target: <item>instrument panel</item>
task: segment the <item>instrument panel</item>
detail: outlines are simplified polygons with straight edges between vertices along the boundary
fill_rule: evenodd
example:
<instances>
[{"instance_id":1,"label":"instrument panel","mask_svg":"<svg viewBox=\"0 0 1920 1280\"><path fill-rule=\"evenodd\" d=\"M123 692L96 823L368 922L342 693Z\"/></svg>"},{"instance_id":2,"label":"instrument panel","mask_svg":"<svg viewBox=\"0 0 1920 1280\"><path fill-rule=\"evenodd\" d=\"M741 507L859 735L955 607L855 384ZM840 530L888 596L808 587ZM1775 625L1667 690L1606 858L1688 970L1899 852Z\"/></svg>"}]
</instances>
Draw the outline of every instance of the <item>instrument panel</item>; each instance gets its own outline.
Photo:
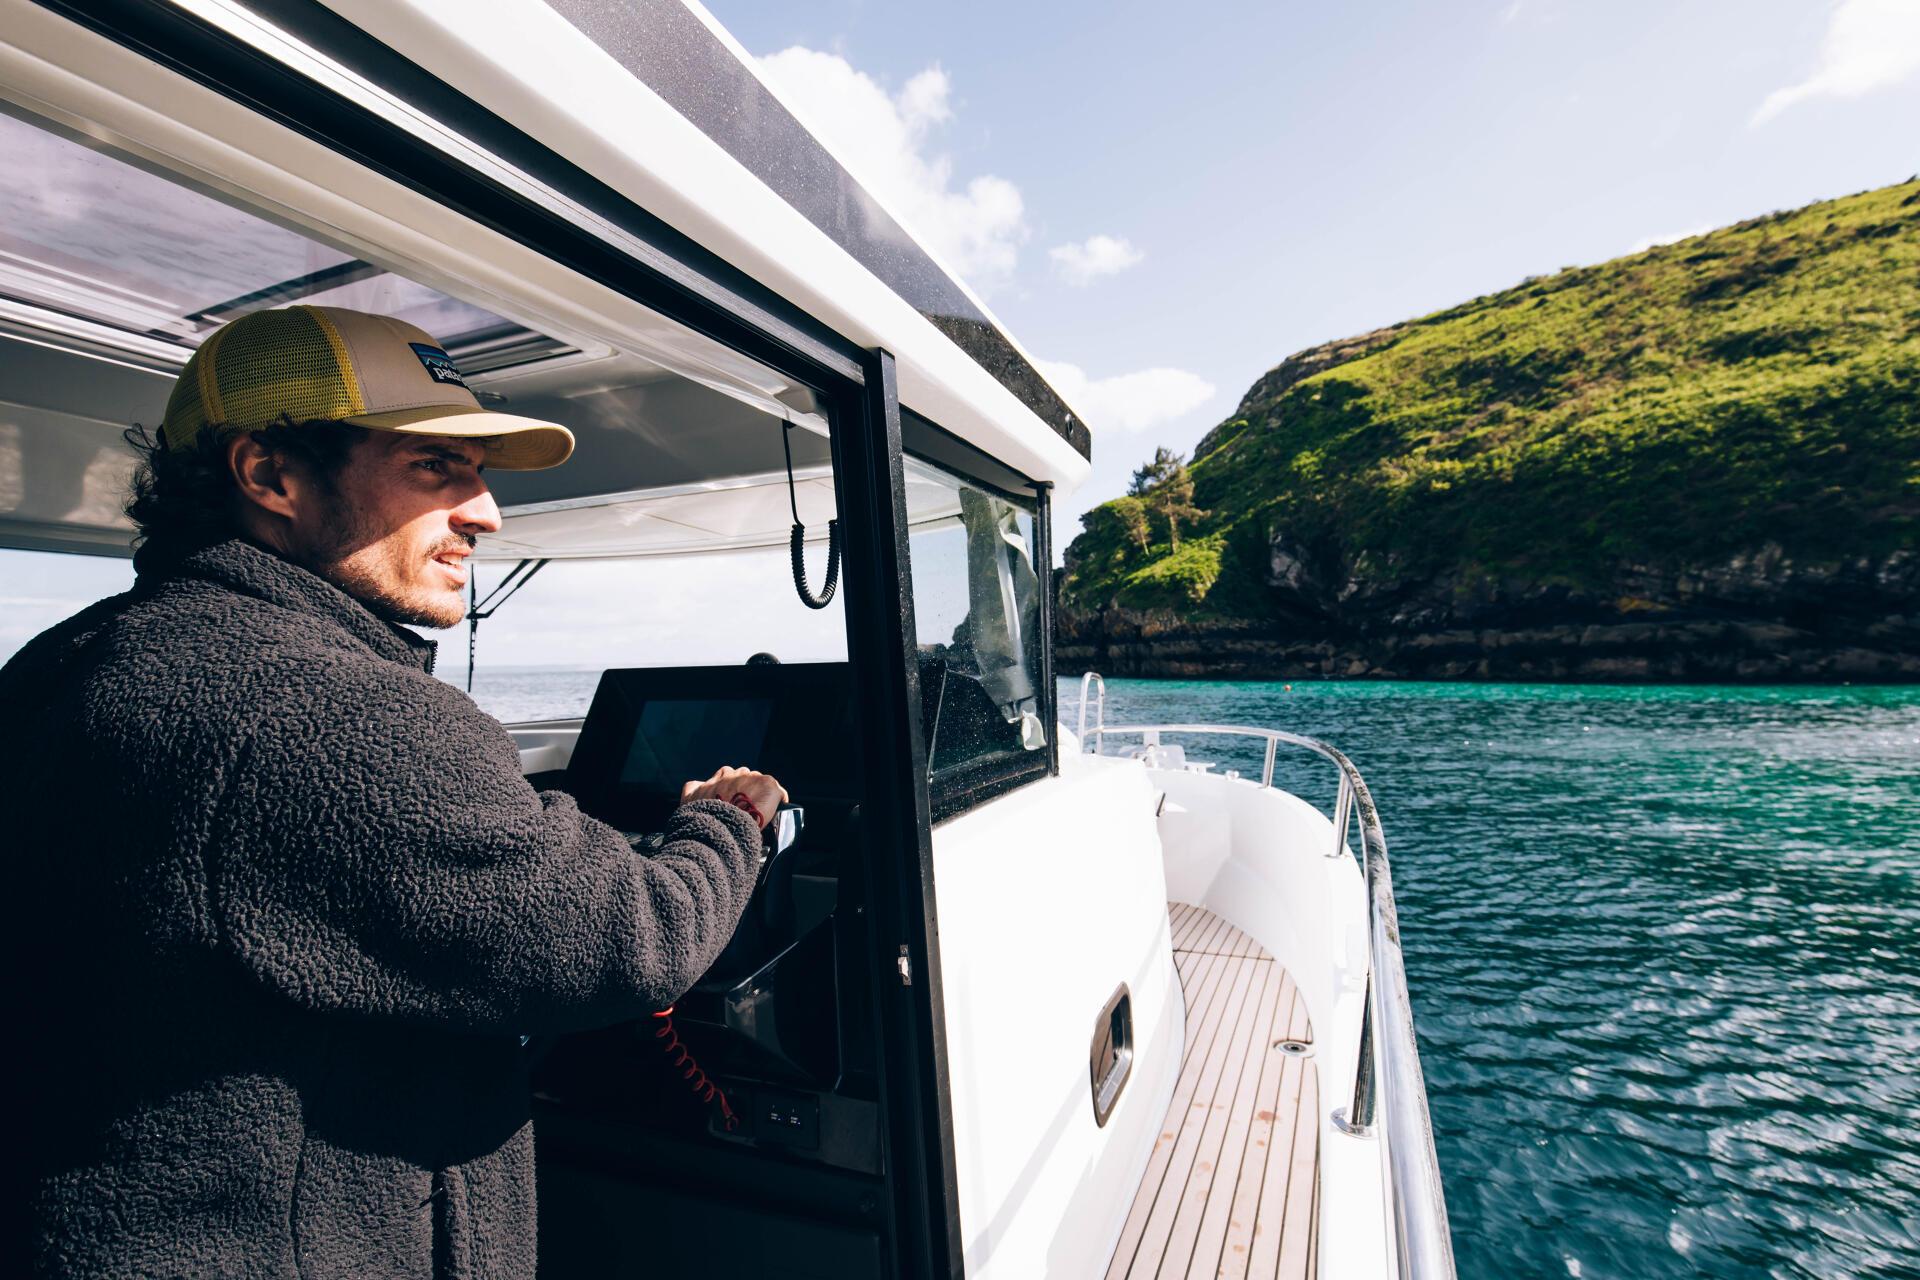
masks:
<instances>
[{"instance_id":1,"label":"instrument panel","mask_svg":"<svg viewBox=\"0 0 1920 1280\"><path fill-rule=\"evenodd\" d=\"M575 1113L617 1114L687 1138L704 1131L705 1138L867 1173L879 1168L871 994L858 834L860 775L850 667L844 663L766 665L614 669L603 673L561 785L591 815L641 840L659 829L678 802L681 785L728 765L752 768L777 777L806 818L796 843L770 858L734 935L715 963L674 1006L672 1032L746 1123L724 1127L687 1092L680 1068L666 1071L651 1021L562 1039L536 1073L536 1086L549 1102Z\"/></svg>"}]
</instances>

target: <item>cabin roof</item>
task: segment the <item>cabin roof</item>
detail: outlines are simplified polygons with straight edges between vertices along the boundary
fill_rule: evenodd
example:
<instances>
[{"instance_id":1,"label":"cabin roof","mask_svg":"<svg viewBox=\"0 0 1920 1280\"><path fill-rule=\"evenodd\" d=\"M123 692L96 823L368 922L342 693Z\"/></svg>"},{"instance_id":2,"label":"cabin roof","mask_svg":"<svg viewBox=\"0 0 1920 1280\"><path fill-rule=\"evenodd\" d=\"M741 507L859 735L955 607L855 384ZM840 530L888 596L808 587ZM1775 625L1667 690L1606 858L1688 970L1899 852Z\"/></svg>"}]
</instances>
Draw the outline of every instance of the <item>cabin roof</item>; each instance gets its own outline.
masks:
<instances>
[{"instance_id":1,"label":"cabin roof","mask_svg":"<svg viewBox=\"0 0 1920 1280\"><path fill-rule=\"evenodd\" d=\"M1090 432L973 292L926 248L777 97L748 54L696 0L640 0L630 5L610 6L597 0L551 0L553 8L929 322L1012 393L1043 423L1087 458L1091 450Z\"/></svg>"},{"instance_id":2,"label":"cabin roof","mask_svg":"<svg viewBox=\"0 0 1920 1280\"><path fill-rule=\"evenodd\" d=\"M797 119L754 69L752 58L693 0L634 0L611 6L587 0L489 9L484 23L450 7L409 2L352 5L351 18L384 46L611 188L859 347L890 350L898 364L901 403L1034 478L1071 490L1089 471L1089 430L979 299Z\"/></svg>"},{"instance_id":3,"label":"cabin roof","mask_svg":"<svg viewBox=\"0 0 1920 1280\"><path fill-rule=\"evenodd\" d=\"M786 484L768 451L789 428L802 507L831 507L822 406L753 360L468 222L230 100L220 100L157 62L137 63L43 10L0 41L0 95L28 57L65 64L61 95L0 121L0 137L42 181L3 193L14 283L0 298L0 545L124 555L130 530L118 510L132 459L118 438L129 421L153 422L186 355L216 324L257 307L314 301L405 313L444 339L480 392L524 412L544 397L622 427L593 450L594 466L500 481L502 507L553 537L543 553L621 555L674 552L681 543L662 537L586 538L590 510L626 519L631 530L704 527L695 510L711 504L713 545L772 545L785 539ZM438 117L419 120L458 143L459 104L504 130L614 190L849 344L893 352L903 413L932 424L1018 475L1069 490L1088 472L1087 430L981 304L786 109L705 10L673 0L641 0L613 11L580 4L502 8L480 22L415 3L339 6L384 61L434 86ZM36 197L85 213L137 187L111 220L33 227ZM703 472L683 466L697 433L670 415L694 404L726 461ZM405 103L350 77L347 89L392 112ZM224 229L198 244L180 233L195 226Z\"/></svg>"}]
</instances>

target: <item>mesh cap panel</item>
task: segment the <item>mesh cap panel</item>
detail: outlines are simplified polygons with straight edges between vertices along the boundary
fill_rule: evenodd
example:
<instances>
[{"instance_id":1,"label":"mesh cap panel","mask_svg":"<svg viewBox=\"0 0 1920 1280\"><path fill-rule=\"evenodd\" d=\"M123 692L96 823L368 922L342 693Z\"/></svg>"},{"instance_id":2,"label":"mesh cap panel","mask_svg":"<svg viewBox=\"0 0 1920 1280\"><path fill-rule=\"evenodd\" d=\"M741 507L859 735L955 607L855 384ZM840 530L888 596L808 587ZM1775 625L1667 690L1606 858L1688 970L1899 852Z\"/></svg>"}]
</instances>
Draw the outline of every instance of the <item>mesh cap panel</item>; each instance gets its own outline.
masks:
<instances>
[{"instance_id":1,"label":"mesh cap panel","mask_svg":"<svg viewBox=\"0 0 1920 1280\"><path fill-rule=\"evenodd\" d=\"M343 346L322 316L307 307L255 312L218 330L193 354L170 395L163 426L170 446L185 448L206 425L255 429L280 421L283 415L297 421L346 418L365 410Z\"/></svg>"},{"instance_id":2,"label":"mesh cap panel","mask_svg":"<svg viewBox=\"0 0 1920 1280\"><path fill-rule=\"evenodd\" d=\"M397 318L305 304L250 313L214 331L190 358L172 390L163 421L163 434L170 448L187 449L208 427L251 431L283 421L339 420L381 431L483 438L487 464L501 470L533 470L560 464L572 453L574 437L563 425L483 410L452 361L431 335Z\"/></svg>"}]
</instances>

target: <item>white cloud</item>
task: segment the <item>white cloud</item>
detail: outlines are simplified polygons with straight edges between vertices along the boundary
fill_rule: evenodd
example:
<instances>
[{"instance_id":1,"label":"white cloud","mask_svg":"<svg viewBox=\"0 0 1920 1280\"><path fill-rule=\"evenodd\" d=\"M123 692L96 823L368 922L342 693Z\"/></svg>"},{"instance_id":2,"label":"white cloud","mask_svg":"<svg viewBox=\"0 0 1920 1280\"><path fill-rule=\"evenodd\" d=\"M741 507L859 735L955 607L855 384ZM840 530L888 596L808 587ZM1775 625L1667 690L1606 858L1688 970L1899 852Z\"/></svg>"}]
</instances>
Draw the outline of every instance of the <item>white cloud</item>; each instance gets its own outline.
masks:
<instances>
[{"instance_id":1,"label":"white cloud","mask_svg":"<svg viewBox=\"0 0 1920 1280\"><path fill-rule=\"evenodd\" d=\"M1699 236L1715 229L1714 224L1705 224L1678 232L1648 237L1638 241L1628 250L1628 254L1636 254L1656 246L1669 244Z\"/></svg>"},{"instance_id":2,"label":"white cloud","mask_svg":"<svg viewBox=\"0 0 1920 1280\"><path fill-rule=\"evenodd\" d=\"M1056 272L1070 284L1084 286L1101 277L1116 274L1140 263L1146 256L1126 239L1100 234L1089 238L1083 242L1063 244L1049 249L1049 256Z\"/></svg>"},{"instance_id":3,"label":"white cloud","mask_svg":"<svg viewBox=\"0 0 1920 1280\"><path fill-rule=\"evenodd\" d=\"M936 66L917 73L896 95L837 55L795 46L756 60L782 100L887 210L950 268L983 292L1010 279L1027 232L1022 195L1013 183L992 175L975 176L956 190L951 158L933 150L933 130L953 117L948 73Z\"/></svg>"},{"instance_id":4,"label":"white cloud","mask_svg":"<svg viewBox=\"0 0 1920 1280\"><path fill-rule=\"evenodd\" d=\"M1920 71L1920 0L1838 0L1820 47L1817 67L1807 79L1772 92L1758 107L1749 123L1758 126L1805 100L1828 96L1852 99L1897 83Z\"/></svg>"},{"instance_id":5,"label":"white cloud","mask_svg":"<svg viewBox=\"0 0 1920 1280\"><path fill-rule=\"evenodd\" d=\"M1135 434L1199 408L1214 396L1215 386L1189 371L1159 367L1093 380L1080 367L1064 362L1036 361L1038 370L1095 431Z\"/></svg>"}]
</instances>

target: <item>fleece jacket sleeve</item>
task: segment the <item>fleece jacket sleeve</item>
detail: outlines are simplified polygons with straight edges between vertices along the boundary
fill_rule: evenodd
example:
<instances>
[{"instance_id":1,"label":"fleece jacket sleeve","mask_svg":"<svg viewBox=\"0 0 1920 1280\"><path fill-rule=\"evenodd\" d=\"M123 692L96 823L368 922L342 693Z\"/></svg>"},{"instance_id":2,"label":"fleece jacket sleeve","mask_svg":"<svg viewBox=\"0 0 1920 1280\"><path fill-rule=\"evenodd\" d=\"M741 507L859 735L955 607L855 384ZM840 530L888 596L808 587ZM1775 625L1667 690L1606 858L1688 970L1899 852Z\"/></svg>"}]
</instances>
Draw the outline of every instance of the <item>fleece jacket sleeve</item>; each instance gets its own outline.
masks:
<instances>
[{"instance_id":1,"label":"fleece jacket sleeve","mask_svg":"<svg viewBox=\"0 0 1920 1280\"><path fill-rule=\"evenodd\" d=\"M529 787L510 736L460 692L422 674L383 663L356 666L351 682L322 667L286 671L233 765L207 854L212 913L221 943L261 982L278 994L314 1009L405 1019L478 1032L541 1033L605 1025L669 1005L708 967L734 931L755 882L760 836L753 820L736 807L712 800L683 805L670 816L661 848L643 856L617 831L581 813L570 796Z\"/></svg>"}]
</instances>

